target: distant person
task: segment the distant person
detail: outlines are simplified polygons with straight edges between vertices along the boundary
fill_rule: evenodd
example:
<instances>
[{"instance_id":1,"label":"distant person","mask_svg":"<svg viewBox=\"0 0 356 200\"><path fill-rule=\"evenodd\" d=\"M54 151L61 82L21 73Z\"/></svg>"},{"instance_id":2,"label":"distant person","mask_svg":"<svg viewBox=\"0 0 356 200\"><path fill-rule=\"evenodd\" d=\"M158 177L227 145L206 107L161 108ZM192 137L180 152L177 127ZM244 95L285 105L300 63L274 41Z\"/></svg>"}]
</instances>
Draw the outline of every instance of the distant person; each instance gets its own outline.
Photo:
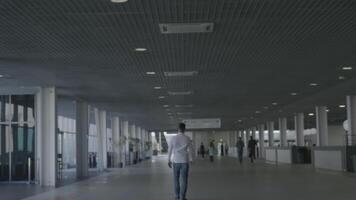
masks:
<instances>
[{"instance_id":1,"label":"distant person","mask_svg":"<svg viewBox=\"0 0 356 200\"><path fill-rule=\"evenodd\" d=\"M229 148L227 144L225 146L225 156L229 156L228 155Z\"/></svg>"},{"instance_id":2,"label":"distant person","mask_svg":"<svg viewBox=\"0 0 356 200\"><path fill-rule=\"evenodd\" d=\"M173 164L174 181L175 197L176 200L186 200L187 186L188 188L189 163L193 162L193 152L192 142L190 138L184 134L186 127L184 123L179 123L179 133L171 139L168 151L168 165L171 169Z\"/></svg>"},{"instance_id":3,"label":"distant person","mask_svg":"<svg viewBox=\"0 0 356 200\"><path fill-rule=\"evenodd\" d=\"M245 146L244 142L243 142L241 137L239 137L237 142L236 145L238 157L240 164L242 164L243 160L243 150Z\"/></svg>"},{"instance_id":4,"label":"distant person","mask_svg":"<svg viewBox=\"0 0 356 200\"><path fill-rule=\"evenodd\" d=\"M203 143L202 142L199 149L200 154L204 160L205 157L205 147Z\"/></svg>"},{"instance_id":5,"label":"distant person","mask_svg":"<svg viewBox=\"0 0 356 200\"><path fill-rule=\"evenodd\" d=\"M209 156L210 162L214 162L215 148L215 146L213 142L211 142L209 146L208 152Z\"/></svg>"},{"instance_id":6,"label":"distant person","mask_svg":"<svg viewBox=\"0 0 356 200\"><path fill-rule=\"evenodd\" d=\"M220 155L223 156L224 156L224 147L223 143L221 143L220 150Z\"/></svg>"},{"instance_id":7,"label":"distant person","mask_svg":"<svg viewBox=\"0 0 356 200\"><path fill-rule=\"evenodd\" d=\"M257 143L256 140L254 140L252 136L250 136L250 140L248 141L248 145L249 157L252 164L256 158L255 152Z\"/></svg>"}]
</instances>

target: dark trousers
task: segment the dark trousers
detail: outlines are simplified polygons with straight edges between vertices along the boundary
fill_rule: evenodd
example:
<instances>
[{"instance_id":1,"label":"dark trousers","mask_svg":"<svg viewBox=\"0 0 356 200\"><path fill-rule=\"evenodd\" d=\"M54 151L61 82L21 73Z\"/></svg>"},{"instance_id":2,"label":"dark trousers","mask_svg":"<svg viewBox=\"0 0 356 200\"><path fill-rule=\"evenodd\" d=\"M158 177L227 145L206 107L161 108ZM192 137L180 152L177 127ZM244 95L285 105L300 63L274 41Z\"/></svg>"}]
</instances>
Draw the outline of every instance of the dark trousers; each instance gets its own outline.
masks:
<instances>
[{"instance_id":1,"label":"dark trousers","mask_svg":"<svg viewBox=\"0 0 356 200\"><path fill-rule=\"evenodd\" d=\"M244 162L243 161L243 150L238 150L238 158L240 163Z\"/></svg>"},{"instance_id":2,"label":"dark trousers","mask_svg":"<svg viewBox=\"0 0 356 200\"><path fill-rule=\"evenodd\" d=\"M252 164L256 158L255 154L255 150L254 149L250 149L249 152L249 157Z\"/></svg>"},{"instance_id":3,"label":"dark trousers","mask_svg":"<svg viewBox=\"0 0 356 200\"><path fill-rule=\"evenodd\" d=\"M185 199L188 185L189 163L173 163L174 179L174 183L176 199Z\"/></svg>"}]
</instances>

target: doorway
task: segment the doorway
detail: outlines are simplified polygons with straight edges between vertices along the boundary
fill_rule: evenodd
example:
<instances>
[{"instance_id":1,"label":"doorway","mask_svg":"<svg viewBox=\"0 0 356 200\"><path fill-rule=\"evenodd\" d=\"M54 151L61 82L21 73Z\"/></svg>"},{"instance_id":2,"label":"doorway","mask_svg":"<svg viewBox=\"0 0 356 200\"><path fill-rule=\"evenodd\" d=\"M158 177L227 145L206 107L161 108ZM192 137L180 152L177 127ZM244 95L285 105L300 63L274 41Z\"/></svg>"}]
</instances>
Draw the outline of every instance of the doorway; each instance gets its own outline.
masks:
<instances>
[{"instance_id":1,"label":"doorway","mask_svg":"<svg viewBox=\"0 0 356 200\"><path fill-rule=\"evenodd\" d=\"M0 182L26 182L33 181L35 177L35 127L34 104L34 95L0 95Z\"/></svg>"}]
</instances>

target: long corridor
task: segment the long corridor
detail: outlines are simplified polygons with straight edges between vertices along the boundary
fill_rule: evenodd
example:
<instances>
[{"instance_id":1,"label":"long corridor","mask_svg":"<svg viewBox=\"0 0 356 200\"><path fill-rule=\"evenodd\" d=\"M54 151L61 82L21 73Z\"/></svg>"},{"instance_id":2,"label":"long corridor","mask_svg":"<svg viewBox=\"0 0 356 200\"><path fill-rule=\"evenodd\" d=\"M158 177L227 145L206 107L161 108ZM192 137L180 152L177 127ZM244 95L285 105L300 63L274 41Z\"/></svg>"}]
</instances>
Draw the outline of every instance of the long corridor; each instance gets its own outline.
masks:
<instances>
[{"instance_id":1,"label":"long corridor","mask_svg":"<svg viewBox=\"0 0 356 200\"><path fill-rule=\"evenodd\" d=\"M259 163L253 165L246 163L242 166L233 158L218 159L213 165L206 160L199 160L195 162L191 169L190 184L188 195L188 200L229 200L242 199L257 200L261 199L290 200L305 200L312 199L335 200L349 200L354 199L356 192L355 188L356 184L356 177L349 174L338 173L325 171L316 171L305 166L274 165ZM119 199L126 200L167 200L174 199L172 177L170 170L166 165L166 157L162 156L133 167L118 170L96 177L28 198L26 200L60 200L64 199L77 200L115 200Z\"/></svg>"}]
</instances>

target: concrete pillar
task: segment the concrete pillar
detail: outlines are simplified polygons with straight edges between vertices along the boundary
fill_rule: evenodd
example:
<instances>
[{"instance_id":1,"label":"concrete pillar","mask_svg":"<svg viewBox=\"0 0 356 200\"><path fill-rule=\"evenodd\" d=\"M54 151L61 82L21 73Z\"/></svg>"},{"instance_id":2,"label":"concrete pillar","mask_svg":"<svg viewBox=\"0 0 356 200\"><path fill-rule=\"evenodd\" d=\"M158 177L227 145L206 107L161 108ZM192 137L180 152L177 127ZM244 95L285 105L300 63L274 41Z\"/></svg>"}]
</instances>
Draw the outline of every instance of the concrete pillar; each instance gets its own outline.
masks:
<instances>
[{"instance_id":1,"label":"concrete pillar","mask_svg":"<svg viewBox=\"0 0 356 200\"><path fill-rule=\"evenodd\" d=\"M264 124L260 124L258 127L259 135L259 148L260 152L259 154L261 158L264 158L265 157L265 153L264 138Z\"/></svg>"},{"instance_id":2,"label":"concrete pillar","mask_svg":"<svg viewBox=\"0 0 356 200\"><path fill-rule=\"evenodd\" d=\"M103 161L102 159L103 164L103 168L106 169L107 167L107 122L106 117L107 119L106 111L102 110L101 112L100 110L100 134L102 138L102 155Z\"/></svg>"},{"instance_id":3,"label":"concrete pillar","mask_svg":"<svg viewBox=\"0 0 356 200\"><path fill-rule=\"evenodd\" d=\"M249 134L250 130L248 129L247 128L244 132L244 138L243 136L245 146L244 150L244 154L247 155L248 155L248 142Z\"/></svg>"},{"instance_id":4,"label":"concrete pillar","mask_svg":"<svg viewBox=\"0 0 356 200\"><path fill-rule=\"evenodd\" d=\"M283 117L281 118L279 118L279 122L280 138L280 143L281 147L287 147L287 118Z\"/></svg>"},{"instance_id":5,"label":"concrete pillar","mask_svg":"<svg viewBox=\"0 0 356 200\"><path fill-rule=\"evenodd\" d=\"M159 132L159 150L161 154L162 151L162 132Z\"/></svg>"},{"instance_id":6,"label":"concrete pillar","mask_svg":"<svg viewBox=\"0 0 356 200\"><path fill-rule=\"evenodd\" d=\"M295 124L296 140L296 145L299 146L304 146L304 117L304 113L296 113L295 118Z\"/></svg>"},{"instance_id":7,"label":"concrete pillar","mask_svg":"<svg viewBox=\"0 0 356 200\"><path fill-rule=\"evenodd\" d=\"M41 186L56 186L57 168L57 120L56 97L56 87L43 87L37 92L35 97L36 111L36 160L38 161L36 165L36 177L39 181Z\"/></svg>"},{"instance_id":8,"label":"concrete pillar","mask_svg":"<svg viewBox=\"0 0 356 200\"><path fill-rule=\"evenodd\" d=\"M251 137L256 138L256 127L252 127L251 131L252 130L250 137L251 136L253 136Z\"/></svg>"},{"instance_id":9,"label":"concrete pillar","mask_svg":"<svg viewBox=\"0 0 356 200\"><path fill-rule=\"evenodd\" d=\"M123 125L123 133L125 140L125 144L123 149L124 151L123 155L124 155L122 159L123 159L123 164L126 166L128 164L127 160L128 162L129 154L129 136L130 138L129 129L129 123L128 121L124 121L122 125Z\"/></svg>"},{"instance_id":10,"label":"concrete pillar","mask_svg":"<svg viewBox=\"0 0 356 200\"><path fill-rule=\"evenodd\" d=\"M116 117L113 117L112 128L113 149L113 153L114 167L120 167L121 159L121 144L122 144L120 140L120 120L118 116L114 116Z\"/></svg>"},{"instance_id":11,"label":"concrete pillar","mask_svg":"<svg viewBox=\"0 0 356 200\"><path fill-rule=\"evenodd\" d=\"M356 106L356 96L347 96L346 101L347 99L347 115L348 129L347 136L348 134L347 142L348 144L346 145L356 145Z\"/></svg>"},{"instance_id":12,"label":"concrete pillar","mask_svg":"<svg viewBox=\"0 0 356 200\"><path fill-rule=\"evenodd\" d=\"M88 144L89 124L89 118L88 105L86 102L80 101L76 101L76 170L77 178L83 178L88 176Z\"/></svg>"},{"instance_id":13,"label":"concrete pillar","mask_svg":"<svg viewBox=\"0 0 356 200\"><path fill-rule=\"evenodd\" d=\"M269 121L268 123L267 121L268 136L268 145L269 147L273 147L274 145L274 123L273 121Z\"/></svg>"},{"instance_id":14,"label":"concrete pillar","mask_svg":"<svg viewBox=\"0 0 356 200\"><path fill-rule=\"evenodd\" d=\"M327 107L325 106L316 106L316 118L317 136L317 145L320 146L328 146L328 126L327 111Z\"/></svg>"},{"instance_id":15,"label":"concrete pillar","mask_svg":"<svg viewBox=\"0 0 356 200\"><path fill-rule=\"evenodd\" d=\"M103 171L106 167L107 169L107 143L106 124L106 112L104 111L99 111L99 109L95 108L94 107L95 117L95 122L97 131L98 151L98 167L99 171Z\"/></svg>"}]
</instances>

